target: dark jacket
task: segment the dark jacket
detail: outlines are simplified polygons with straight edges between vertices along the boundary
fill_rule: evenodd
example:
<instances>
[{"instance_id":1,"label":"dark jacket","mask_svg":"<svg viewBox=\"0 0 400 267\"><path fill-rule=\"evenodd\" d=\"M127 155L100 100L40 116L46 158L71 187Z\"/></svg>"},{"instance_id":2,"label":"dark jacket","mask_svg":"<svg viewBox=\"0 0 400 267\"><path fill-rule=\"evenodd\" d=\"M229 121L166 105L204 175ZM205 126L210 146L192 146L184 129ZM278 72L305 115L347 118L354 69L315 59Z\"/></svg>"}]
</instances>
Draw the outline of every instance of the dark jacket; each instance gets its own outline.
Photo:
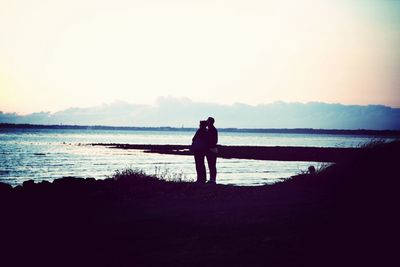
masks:
<instances>
[{"instance_id":1,"label":"dark jacket","mask_svg":"<svg viewBox=\"0 0 400 267\"><path fill-rule=\"evenodd\" d=\"M206 151L208 147L208 137L207 130L205 129L201 129L201 128L197 130L193 138L192 139L192 144L191 149L192 151L201 153Z\"/></svg>"},{"instance_id":2,"label":"dark jacket","mask_svg":"<svg viewBox=\"0 0 400 267\"><path fill-rule=\"evenodd\" d=\"M209 148L213 148L217 147L218 139L218 133L217 129L213 126L210 126L208 129L207 133L208 145Z\"/></svg>"}]
</instances>

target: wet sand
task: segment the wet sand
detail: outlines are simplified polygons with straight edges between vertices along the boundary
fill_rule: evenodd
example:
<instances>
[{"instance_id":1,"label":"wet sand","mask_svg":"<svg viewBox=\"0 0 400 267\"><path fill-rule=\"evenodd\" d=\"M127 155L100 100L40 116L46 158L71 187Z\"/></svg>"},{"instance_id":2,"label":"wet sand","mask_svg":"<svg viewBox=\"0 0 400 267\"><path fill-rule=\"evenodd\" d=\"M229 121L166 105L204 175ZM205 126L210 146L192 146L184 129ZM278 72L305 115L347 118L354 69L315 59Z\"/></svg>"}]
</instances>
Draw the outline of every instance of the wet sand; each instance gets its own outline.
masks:
<instances>
[{"instance_id":1,"label":"wet sand","mask_svg":"<svg viewBox=\"0 0 400 267\"><path fill-rule=\"evenodd\" d=\"M262 160L296 161L330 162L336 162L350 158L355 157L361 153L363 153L363 148L335 148L313 147L283 147L277 146L273 147L259 146L226 146L220 145L218 148L218 157L223 158L249 159ZM177 155L194 155L190 150L190 146L184 145L158 145L136 144L117 144L97 143L92 146L103 146L116 149L131 149L142 150L148 153L170 154Z\"/></svg>"}]
</instances>

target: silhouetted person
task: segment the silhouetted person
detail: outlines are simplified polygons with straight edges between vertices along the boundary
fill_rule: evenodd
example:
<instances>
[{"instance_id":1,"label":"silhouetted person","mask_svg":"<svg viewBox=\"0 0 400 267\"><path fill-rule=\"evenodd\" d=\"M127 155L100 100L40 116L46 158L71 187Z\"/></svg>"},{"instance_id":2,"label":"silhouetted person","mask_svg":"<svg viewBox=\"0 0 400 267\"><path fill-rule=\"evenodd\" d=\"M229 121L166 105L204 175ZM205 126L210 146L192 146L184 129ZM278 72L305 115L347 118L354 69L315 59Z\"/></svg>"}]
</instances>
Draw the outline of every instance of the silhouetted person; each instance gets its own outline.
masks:
<instances>
[{"instance_id":1,"label":"silhouetted person","mask_svg":"<svg viewBox=\"0 0 400 267\"><path fill-rule=\"evenodd\" d=\"M207 134L208 148L206 154L209 170L210 174L210 178L209 183L216 183L216 177L217 173L216 164L218 149L217 151L218 136L218 132L214 125L215 120L211 117L210 116L207 120L207 128L208 126Z\"/></svg>"},{"instance_id":2,"label":"silhouetted person","mask_svg":"<svg viewBox=\"0 0 400 267\"><path fill-rule=\"evenodd\" d=\"M208 125L207 121L200 121L199 128L192 139L192 143L191 150L192 150L194 154L197 176L197 180L196 182L200 183L204 183L206 182L206 178L205 157L208 146L207 125Z\"/></svg>"}]
</instances>

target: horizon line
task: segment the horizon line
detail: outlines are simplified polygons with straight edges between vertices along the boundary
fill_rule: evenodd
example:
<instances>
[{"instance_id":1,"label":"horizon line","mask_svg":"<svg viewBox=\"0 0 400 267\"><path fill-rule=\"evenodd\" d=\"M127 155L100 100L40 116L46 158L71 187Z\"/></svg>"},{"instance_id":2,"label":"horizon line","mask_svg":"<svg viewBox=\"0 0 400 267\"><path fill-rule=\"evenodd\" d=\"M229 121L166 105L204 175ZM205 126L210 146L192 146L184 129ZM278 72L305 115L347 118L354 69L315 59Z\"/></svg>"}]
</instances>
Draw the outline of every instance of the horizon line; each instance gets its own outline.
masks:
<instances>
[{"instance_id":1,"label":"horizon line","mask_svg":"<svg viewBox=\"0 0 400 267\"><path fill-rule=\"evenodd\" d=\"M362 129L334 129L312 128L245 128L226 127L222 128L218 128L218 131L225 132L232 132L263 133L281 133L304 134L337 134L352 135L350 134L359 135L381 135L400 136L400 130L392 130L388 129L384 130ZM188 127L156 126L120 126L98 125L82 125L74 124L76 125L60 124L41 124L19 123L0 123L0 129L4 128L35 129L76 129L99 130L130 130L137 131L141 130L146 131L192 131L198 128Z\"/></svg>"}]
</instances>

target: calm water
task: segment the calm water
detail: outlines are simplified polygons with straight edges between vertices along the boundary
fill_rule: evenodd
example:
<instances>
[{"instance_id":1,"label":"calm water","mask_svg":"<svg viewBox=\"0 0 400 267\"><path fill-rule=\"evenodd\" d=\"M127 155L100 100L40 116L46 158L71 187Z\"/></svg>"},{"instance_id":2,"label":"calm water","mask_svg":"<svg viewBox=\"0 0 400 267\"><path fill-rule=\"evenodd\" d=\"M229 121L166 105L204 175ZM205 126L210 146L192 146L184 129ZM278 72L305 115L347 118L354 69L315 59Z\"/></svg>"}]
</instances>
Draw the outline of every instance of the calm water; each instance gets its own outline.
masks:
<instances>
[{"instance_id":1,"label":"calm water","mask_svg":"<svg viewBox=\"0 0 400 267\"><path fill-rule=\"evenodd\" d=\"M39 181L46 180L52 180L66 176L85 177L93 177L97 179L103 179L108 177L118 170L130 167L142 170L149 174L165 175L170 178L179 177L188 180L195 180L195 171L194 160L191 156L163 155L146 153L136 150L123 150L87 145L91 143L126 143L149 144L190 144L194 133L189 132L94 130L78 130L70 129L66 130L48 129L0 129L0 181L15 185L21 184L23 181L31 179ZM289 162L231 159L218 159L218 182L224 184L251 185L269 184L282 180L306 170L310 164L318 167L322 163L308 162ZM233 133L219 132L219 144L228 145L288 146L341 147L354 147L369 141L374 137L339 135L325 135L249 133Z\"/></svg>"}]
</instances>

